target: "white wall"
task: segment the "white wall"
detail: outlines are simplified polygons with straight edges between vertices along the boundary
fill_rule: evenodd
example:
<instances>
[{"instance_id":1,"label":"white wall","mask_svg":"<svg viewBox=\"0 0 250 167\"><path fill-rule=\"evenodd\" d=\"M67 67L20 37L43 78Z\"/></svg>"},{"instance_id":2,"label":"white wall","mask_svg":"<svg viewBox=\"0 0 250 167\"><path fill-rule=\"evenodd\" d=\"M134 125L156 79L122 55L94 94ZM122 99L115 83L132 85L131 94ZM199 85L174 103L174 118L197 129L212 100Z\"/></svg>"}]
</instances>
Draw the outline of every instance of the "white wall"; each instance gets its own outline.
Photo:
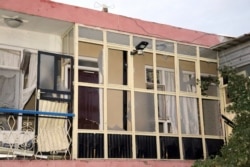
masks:
<instances>
[{"instance_id":1,"label":"white wall","mask_svg":"<svg viewBox=\"0 0 250 167\"><path fill-rule=\"evenodd\" d=\"M17 47L33 49L37 50L53 52L57 52L61 53L62 51L62 41L60 36L51 34L42 33L31 31L22 30L13 28L8 28L0 27L0 44L6 45L17 46Z\"/></svg>"}]
</instances>

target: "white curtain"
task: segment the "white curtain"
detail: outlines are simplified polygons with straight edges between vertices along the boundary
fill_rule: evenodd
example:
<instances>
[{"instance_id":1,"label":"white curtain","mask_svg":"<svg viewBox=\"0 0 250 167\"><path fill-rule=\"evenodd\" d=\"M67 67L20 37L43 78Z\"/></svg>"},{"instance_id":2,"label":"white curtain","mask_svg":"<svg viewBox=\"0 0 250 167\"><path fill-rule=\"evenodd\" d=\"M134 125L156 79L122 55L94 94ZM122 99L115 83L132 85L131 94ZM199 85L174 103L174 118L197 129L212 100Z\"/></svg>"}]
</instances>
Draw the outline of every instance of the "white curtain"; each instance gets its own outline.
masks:
<instances>
[{"instance_id":1,"label":"white curtain","mask_svg":"<svg viewBox=\"0 0 250 167\"><path fill-rule=\"evenodd\" d=\"M23 108L30 98L36 87L37 77L37 54L33 53L32 53L30 58L29 69L28 77L26 86L23 90L22 100L21 105L21 109L23 109Z\"/></svg>"},{"instance_id":2,"label":"white curtain","mask_svg":"<svg viewBox=\"0 0 250 167\"><path fill-rule=\"evenodd\" d=\"M20 57L21 53L22 52L13 50L8 49L4 49L0 48L0 66L15 68L19 68L21 56Z\"/></svg>"},{"instance_id":3,"label":"white curtain","mask_svg":"<svg viewBox=\"0 0 250 167\"><path fill-rule=\"evenodd\" d=\"M197 98L187 97L180 97L180 103L181 119L181 123L182 133L185 134L199 134L199 130L198 111ZM181 72L182 74L180 80L181 80L180 85L182 89L180 90L184 90L188 92L195 92L196 90L195 84L194 81L195 79L194 74L189 74Z\"/></svg>"},{"instance_id":4,"label":"white curtain","mask_svg":"<svg viewBox=\"0 0 250 167\"><path fill-rule=\"evenodd\" d=\"M10 72L2 69L0 69L0 107L13 108L18 108L18 103L17 99L19 99L16 97L18 94L16 86L16 81L17 83L18 78L17 74L13 74L11 70Z\"/></svg>"},{"instance_id":5,"label":"white curtain","mask_svg":"<svg viewBox=\"0 0 250 167\"><path fill-rule=\"evenodd\" d=\"M177 133L177 123L176 106L176 101L175 96L166 96L166 113L168 118L171 123L172 133ZM165 71L165 82L166 90L169 91L175 91L175 73L170 71Z\"/></svg>"},{"instance_id":6,"label":"white curtain","mask_svg":"<svg viewBox=\"0 0 250 167\"><path fill-rule=\"evenodd\" d=\"M0 48L0 107L13 108L19 108L19 104L18 100L20 99L19 97L21 84L20 81L20 72L19 67L20 63L21 53L20 51L17 51L5 49Z\"/></svg>"},{"instance_id":7,"label":"white curtain","mask_svg":"<svg viewBox=\"0 0 250 167\"><path fill-rule=\"evenodd\" d=\"M37 69L37 54L34 53L30 55L29 67L28 71L26 87L25 88L21 87L24 85L24 79L22 79L23 75L21 72L20 66L21 62L21 51L19 51L8 49L1 49L0 47L0 68L2 67L4 69L0 69L0 108L1 107L13 108L22 109L29 99L34 91L36 87Z\"/></svg>"}]
</instances>

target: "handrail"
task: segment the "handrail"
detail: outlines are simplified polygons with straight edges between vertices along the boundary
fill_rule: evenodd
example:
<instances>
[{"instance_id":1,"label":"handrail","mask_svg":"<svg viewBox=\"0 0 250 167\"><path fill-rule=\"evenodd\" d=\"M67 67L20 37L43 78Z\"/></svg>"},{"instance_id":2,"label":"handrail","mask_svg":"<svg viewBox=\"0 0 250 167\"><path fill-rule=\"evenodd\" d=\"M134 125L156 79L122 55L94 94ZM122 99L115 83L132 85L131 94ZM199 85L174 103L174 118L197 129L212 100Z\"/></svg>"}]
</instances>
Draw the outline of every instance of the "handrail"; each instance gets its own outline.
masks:
<instances>
[{"instance_id":1,"label":"handrail","mask_svg":"<svg viewBox=\"0 0 250 167\"><path fill-rule=\"evenodd\" d=\"M55 116L71 117L73 117L76 115L72 113L66 113L52 112L44 111L28 110L22 110L16 109L4 108L0 108L0 113L8 113L17 114L32 115L36 115L40 116L38 115Z\"/></svg>"}]
</instances>

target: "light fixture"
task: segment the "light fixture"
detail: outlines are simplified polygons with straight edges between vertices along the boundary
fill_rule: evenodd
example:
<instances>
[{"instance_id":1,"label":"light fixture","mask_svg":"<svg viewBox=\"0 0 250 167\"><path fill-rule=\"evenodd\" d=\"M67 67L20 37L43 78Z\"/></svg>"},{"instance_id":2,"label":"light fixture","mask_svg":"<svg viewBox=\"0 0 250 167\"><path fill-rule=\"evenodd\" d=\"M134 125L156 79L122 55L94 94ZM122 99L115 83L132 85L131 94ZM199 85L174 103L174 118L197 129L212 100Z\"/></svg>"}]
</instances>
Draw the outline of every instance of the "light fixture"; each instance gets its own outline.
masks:
<instances>
[{"instance_id":1,"label":"light fixture","mask_svg":"<svg viewBox=\"0 0 250 167\"><path fill-rule=\"evenodd\" d=\"M149 42L143 41L141 41L137 46L136 44L135 50L131 51L131 53L129 54L134 55L139 54L139 55L143 54L143 50L147 47L148 43Z\"/></svg>"},{"instance_id":2,"label":"light fixture","mask_svg":"<svg viewBox=\"0 0 250 167\"><path fill-rule=\"evenodd\" d=\"M23 22L24 21L18 18L4 18L4 20L5 24L9 26L9 27L16 28L22 25Z\"/></svg>"}]
</instances>

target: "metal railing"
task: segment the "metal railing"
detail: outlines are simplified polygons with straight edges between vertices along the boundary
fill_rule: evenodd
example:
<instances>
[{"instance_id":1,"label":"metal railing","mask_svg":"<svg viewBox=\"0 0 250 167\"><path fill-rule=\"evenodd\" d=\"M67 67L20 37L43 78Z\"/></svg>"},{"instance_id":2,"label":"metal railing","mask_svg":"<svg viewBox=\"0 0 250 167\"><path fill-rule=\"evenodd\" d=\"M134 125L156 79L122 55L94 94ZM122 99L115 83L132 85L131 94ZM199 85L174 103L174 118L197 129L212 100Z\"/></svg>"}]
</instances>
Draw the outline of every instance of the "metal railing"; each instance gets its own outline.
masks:
<instances>
[{"instance_id":1,"label":"metal railing","mask_svg":"<svg viewBox=\"0 0 250 167\"><path fill-rule=\"evenodd\" d=\"M72 126L71 125L74 114L70 113L48 112L43 111L25 110L21 110L4 108L0 108L0 159L71 159L71 147L72 139L71 130Z\"/></svg>"}]
</instances>

